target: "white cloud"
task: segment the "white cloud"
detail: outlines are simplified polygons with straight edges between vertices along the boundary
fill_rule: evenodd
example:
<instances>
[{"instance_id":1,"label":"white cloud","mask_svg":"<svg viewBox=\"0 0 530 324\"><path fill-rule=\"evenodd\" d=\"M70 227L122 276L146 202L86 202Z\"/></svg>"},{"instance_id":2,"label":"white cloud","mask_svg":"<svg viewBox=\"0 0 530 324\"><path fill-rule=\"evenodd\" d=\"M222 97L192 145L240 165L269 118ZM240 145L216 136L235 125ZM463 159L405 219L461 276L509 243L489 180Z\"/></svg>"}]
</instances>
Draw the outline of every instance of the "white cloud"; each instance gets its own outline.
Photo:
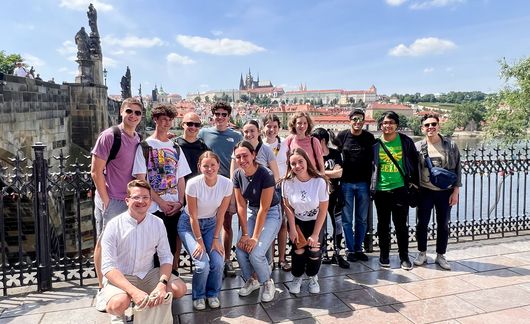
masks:
<instances>
[{"instance_id":1,"label":"white cloud","mask_svg":"<svg viewBox=\"0 0 530 324\"><path fill-rule=\"evenodd\" d=\"M32 66L36 68L46 65L45 61L33 55L26 53L25 52L22 56L24 60L24 64L25 62L28 66Z\"/></svg>"},{"instance_id":2,"label":"white cloud","mask_svg":"<svg viewBox=\"0 0 530 324\"><path fill-rule=\"evenodd\" d=\"M425 73L430 73L434 72L435 69L431 67L427 67L429 68L426 68L422 71Z\"/></svg>"},{"instance_id":3,"label":"white cloud","mask_svg":"<svg viewBox=\"0 0 530 324\"><path fill-rule=\"evenodd\" d=\"M205 88L209 88L209 85L207 84L200 84L199 87L204 89Z\"/></svg>"},{"instance_id":4,"label":"white cloud","mask_svg":"<svg viewBox=\"0 0 530 324\"><path fill-rule=\"evenodd\" d=\"M174 53L169 53L166 58L167 62L172 63L179 63L177 64L187 65L196 63L194 60L186 56L184 56Z\"/></svg>"},{"instance_id":5,"label":"white cloud","mask_svg":"<svg viewBox=\"0 0 530 324\"><path fill-rule=\"evenodd\" d=\"M73 41L67 40L62 43L62 47L57 49L58 52L62 55L66 55L70 54L77 53L77 47Z\"/></svg>"},{"instance_id":6,"label":"white cloud","mask_svg":"<svg viewBox=\"0 0 530 324\"><path fill-rule=\"evenodd\" d=\"M406 2L408 0L385 0L386 3L391 6L399 6Z\"/></svg>"},{"instance_id":7,"label":"white cloud","mask_svg":"<svg viewBox=\"0 0 530 324\"><path fill-rule=\"evenodd\" d=\"M117 67L118 65L118 61L108 56L103 56L103 61L102 63L104 67Z\"/></svg>"},{"instance_id":8,"label":"white cloud","mask_svg":"<svg viewBox=\"0 0 530 324\"><path fill-rule=\"evenodd\" d=\"M68 9L80 11L88 10L90 3L92 3L97 11L106 12L113 10L113 6L110 4L102 1L96 0L61 0L59 6L64 7Z\"/></svg>"},{"instance_id":9,"label":"white cloud","mask_svg":"<svg viewBox=\"0 0 530 324\"><path fill-rule=\"evenodd\" d=\"M443 7L460 4L465 2L465 0L428 0L424 1L418 1L410 5L410 9L417 10L426 9Z\"/></svg>"},{"instance_id":10,"label":"white cloud","mask_svg":"<svg viewBox=\"0 0 530 324\"><path fill-rule=\"evenodd\" d=\"M219 36L223 34L224 33L220 30L212 30L211 33L215 36Z\"/></svg>"},{"instance_id":11,"label":"white cloud","mask_svg":"<svg viewBox=\"0 0 530 324\"><path fill-rule=\"evenodd\" d=\"M111 36L113 35L108 35L103 38L103 43L109 45L114 45L123 47L127 48L132 47L148 48L156 46L160 46L163 45L163 41L159 37L147 38L143 38L135 36L127 36L121 39Z\"/></svg>"},{"instance_id":12,"label":"white cloud","mask_svg":"<svg viewBox=\"0 0 530 324\"><path fill-rule=\"evenodd\" d=\"M265 51L265 48L259 46L247 41L226 38L218 39L213 39L196 36L178 35L176 38L177 42L186 48L196 52L201 52L216 55L246 55L258 52Z\"/></svg>"},{"instance_id":13,"label":"white cloud","mask_svg":"<svg viewBox=\"0 0 530 324\"><path fill-rule=\"evenodd\" d=\"M112 50L108 52L112 55L118 56L123 55L129 56L137 54L136 53L136 51L132 50L116 49L118 50Z\"/></svg>"},{"instance_id":14,"label":"white cloud","mask_svg":"<svg viewBox=\"0 0 530 324\"><path fill-rule=\"evenodd\" d=\"M429 37L425 38L416 39L410 46L403 45L405 44L401 44L389 50L389 55L394 56L414 56L412 57L434 54L442 54L446 52L454 49L457 47L455 43L449 40L446 40L434 37Z\"/></svg>"}]
</instances>

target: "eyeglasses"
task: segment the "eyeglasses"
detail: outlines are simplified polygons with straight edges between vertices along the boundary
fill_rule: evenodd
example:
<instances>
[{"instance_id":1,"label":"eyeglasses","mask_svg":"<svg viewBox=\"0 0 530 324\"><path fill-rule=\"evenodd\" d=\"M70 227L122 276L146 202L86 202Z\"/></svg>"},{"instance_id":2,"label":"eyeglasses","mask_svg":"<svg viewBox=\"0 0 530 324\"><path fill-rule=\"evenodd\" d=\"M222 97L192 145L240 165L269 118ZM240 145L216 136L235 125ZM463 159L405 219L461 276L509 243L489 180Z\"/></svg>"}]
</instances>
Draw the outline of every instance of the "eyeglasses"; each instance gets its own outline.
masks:
<instances>
[{"instance_id":1,"label":"eyeglasses","mask_svg":"<svg viewBox=\"0 0 530 324\"><path fill-rule=\"evenodd\" d=\"M125 113L129 115L133 113L137 116L141 116L142 115L142 111L137 110L133 110L129 108L125 110Z\"/></svg>"},{"instance_id":2,"label":"eyeglasses","mask_svg":"<svg viewBox=\"0 0 530 324\"><path fill-rule=\"evenodd\" d=\"M216 112L213 114L217 117L222 117L220 116L224 117L227 117L228 115L228 113L222 113Z\"/></svg>"},{"instance_id":3,"label":"eyeglasses","mask_svg":"<svg viewBox=\"0 0 530 324\"><path fill-rule=\"evenodd\" d=\"M351 121L355 122L353 123L363 122L364 120L363 118L359 117L354 117L350 119L352 120Z\"/></svg>"},{"instance_id":4,"label":"eyeglasses","mask_svg":"<svg viewBox=\"0 0 530 324\"><path fill-rule=\"evenodd\" d=\"M149 196L132 196L128 198L130 199L137 202L142 201L147 201L151 199L151 197Z\"/></svg>"},{"instance_id":5,"label":"eyeglasses","mask_svg":"<svg viewBox=\"0 0 530 324\"><path fill-rule=\"evenodd\" d=\"M438 122L433 122L431 123L427 123L423 125L423 126L427 128L430 127L436 127L438 124Z\"/></svg>"},{"instance_id":6,"label":"eyeglasses","mask_svg":"<svg viewBox=\"0 0 530 324\"><path fill-rule=\"evenodd\" d=\"M183 124L184 124L189 127L195 126L194 127L198 128L202 125L201 124L200 122L183 122Z\"/></svg>"},{"instance_id":7,"label":"eyeglasses","mask_svg":"<svg viewBox=\"0 0 530 324\"><path fill-rule=\"evenodd\" d=\"M386 121L382 122L382 125L396 125L396 122L394 121Z\"/></svg>"}]
</instances>

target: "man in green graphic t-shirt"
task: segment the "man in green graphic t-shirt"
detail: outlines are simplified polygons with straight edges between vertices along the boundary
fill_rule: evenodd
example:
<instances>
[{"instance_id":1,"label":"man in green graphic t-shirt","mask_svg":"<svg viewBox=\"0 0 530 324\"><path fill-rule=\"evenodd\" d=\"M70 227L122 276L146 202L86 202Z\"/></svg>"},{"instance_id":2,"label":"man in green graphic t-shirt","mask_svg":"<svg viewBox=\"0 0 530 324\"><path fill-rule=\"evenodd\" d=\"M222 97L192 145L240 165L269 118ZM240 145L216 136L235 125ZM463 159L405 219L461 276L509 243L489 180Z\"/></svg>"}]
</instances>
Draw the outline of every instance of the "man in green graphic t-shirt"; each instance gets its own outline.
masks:
<instances>
[{"instance_id":1,"label":"man in green graphic t-shirt","mask_svg":"<svg viewBox=\"0 0 530 324\"><path fill-rule=\"evenodd\" d=\"M382 267L390 267L389 255L390 247L390 221L392 216L394 224L398 245L401 269L411 270L412 266L408 254L408 227L407 222L409 206L407 199L407 190L405 182L402 172L411 184L419 186L418 154L413 141L408 136L397 132L399 125L399 117L394 111L386 111L378 121L382 131L381 137L374 146L374 157L371 190L375 200L378 220L377 230L379 238L380 254L379 262Z\"/></svg>"}]
</instances>

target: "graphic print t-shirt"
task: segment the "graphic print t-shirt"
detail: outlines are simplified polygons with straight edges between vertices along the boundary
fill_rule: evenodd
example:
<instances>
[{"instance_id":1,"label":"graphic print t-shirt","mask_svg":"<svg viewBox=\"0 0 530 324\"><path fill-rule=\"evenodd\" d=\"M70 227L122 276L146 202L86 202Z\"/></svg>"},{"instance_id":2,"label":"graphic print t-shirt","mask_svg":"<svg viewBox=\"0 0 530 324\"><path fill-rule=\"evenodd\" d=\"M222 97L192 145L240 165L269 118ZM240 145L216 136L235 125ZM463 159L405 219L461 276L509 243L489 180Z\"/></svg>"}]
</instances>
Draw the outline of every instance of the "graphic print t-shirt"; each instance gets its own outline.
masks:
<instances>
[{"instance_id":1,"label":"graphic print t-shirt","mask_svg":"<svg viewBox=\"0 0 530 324\"><path fill-rule=\"evenodd\" d=\"M291 207L294 209L295 217L303 221L316 220L319 210L319 204L324 201L328 201L329 197L325 180L321 178L311 178L310 180L303 182L299 180L295 176L295 178L284 181L282 187L282 196L287 199Z\"/></svg>"},{"instance_id":2,"label":"graphic print t-shirt","mask_svg":"<svg viewBox=\"0 0 530 324\"><path fill-rule=\"evenodd\" d=\"M191 173L187 160L182 150L181 151L178 158L174 146L173 141L169 140L165 142L155 139L149 138L145 140L151 148L149 151L147 165L142 148L139 144L136 152L135 161L133 169L133 176L137 174L147 174L147 179L154 191L158 193L163 200L168 201L178 201L178 189L177 187L178 179ZM153 201L148 212L156 212L159 206Z\"/></svg>"},{"instance_id":3,"label":"graphic print t-shirt","mask_svg":"<svg viewBox=\"0 0 530 324\"><path fill-rule=\"evenodd\" d=\"M379 162L380 160L379 169L379 176L377 184L377 190L383 191L387 191L404 186L404 181L399 170L390 158L386 153L382 146L379 147ZM397 162L401 169L404 170L403 161L403 153L400 135L393 140L386 143L381 137L381 140Z\"/></svg>"}]
</instances>

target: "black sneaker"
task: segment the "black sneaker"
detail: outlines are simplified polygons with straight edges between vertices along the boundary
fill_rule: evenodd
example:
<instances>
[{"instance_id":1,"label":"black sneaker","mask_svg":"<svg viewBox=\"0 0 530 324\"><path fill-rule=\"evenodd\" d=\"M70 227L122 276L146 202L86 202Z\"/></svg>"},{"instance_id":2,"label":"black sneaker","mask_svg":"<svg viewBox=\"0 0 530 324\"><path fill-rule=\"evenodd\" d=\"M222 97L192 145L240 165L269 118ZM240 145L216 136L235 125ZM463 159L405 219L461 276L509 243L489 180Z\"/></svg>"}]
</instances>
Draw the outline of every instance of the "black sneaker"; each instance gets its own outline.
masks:
<instances>
[{"instance_id":1,"label":"black sneaker","mask_svg":"<svg viewBox=\"0 0 530 324\"><path fill-rule=\"evenodd\" d=\"M357 260L364 261L368 261L369 259L367 255L365 253L361 252L355 252L355 257Z\"/></svg>"},{"instance_id":2,"label":"black sneaker","mask_svg":"<svg viewBox=\"0 0 530 324\"><path fill-rule=\"evenodd\" d=\"M335 256L333 256L330 258L327 256L326 256L322 258L322 264L335 264L338 262L335 260Z\"/></svg>"},{"instance_id":3,"label":"black sneaker","mask_svg":"<svg viewBox=\"0 0 530 324\"><path fill-rule=\"evenodd\" d=\"M236 275L236 273L231 262L225 262L224 269L223 273L225 277L235 277Z\"/></svg>"},{"instance_id":4,"label":"black sneaker","mask_svg":"<svg viewBox=\"0 0 530 324\"><path fill-rule=\"evenodd\" d=\"M340 268L347 269L351 268L350 267L350 265L342 256L338 255L335 255L334 254L333 259L337 261L336 262Z\"/></svg>"},{"instance_id":5,"label":"black sneaker","mask_svg":"<svg viewBox=\"0 0 530 324\"><path fill-rule=\"evenodd\" d=\"M412 270L413 266L409 259L405 260L402 260L401 263L401 267L403 270L407 270L408 271Z\"/></svg>"},{"instance_id":6,"label":"black sneaker","mask_svg":"<svg viewBox=\"0 0 530 324\"><path fill-rule=\"evenodd\" d=\"M351 252L348 252L347 255L347 261L351 262L355 262L359 260L356 257L355 253Z\"/></svg>"},{"instance_id":7,"label":"black sneaker","mask_svg":"<svg viewBox=\"0 0 530 324\"><path fill-rule=\"evenodd\" d=\"M379 263L381 267L385 268L389 268L390 266L390 262L388 257L380 257L379 259Z\"/></svg>"}]
</instances>

